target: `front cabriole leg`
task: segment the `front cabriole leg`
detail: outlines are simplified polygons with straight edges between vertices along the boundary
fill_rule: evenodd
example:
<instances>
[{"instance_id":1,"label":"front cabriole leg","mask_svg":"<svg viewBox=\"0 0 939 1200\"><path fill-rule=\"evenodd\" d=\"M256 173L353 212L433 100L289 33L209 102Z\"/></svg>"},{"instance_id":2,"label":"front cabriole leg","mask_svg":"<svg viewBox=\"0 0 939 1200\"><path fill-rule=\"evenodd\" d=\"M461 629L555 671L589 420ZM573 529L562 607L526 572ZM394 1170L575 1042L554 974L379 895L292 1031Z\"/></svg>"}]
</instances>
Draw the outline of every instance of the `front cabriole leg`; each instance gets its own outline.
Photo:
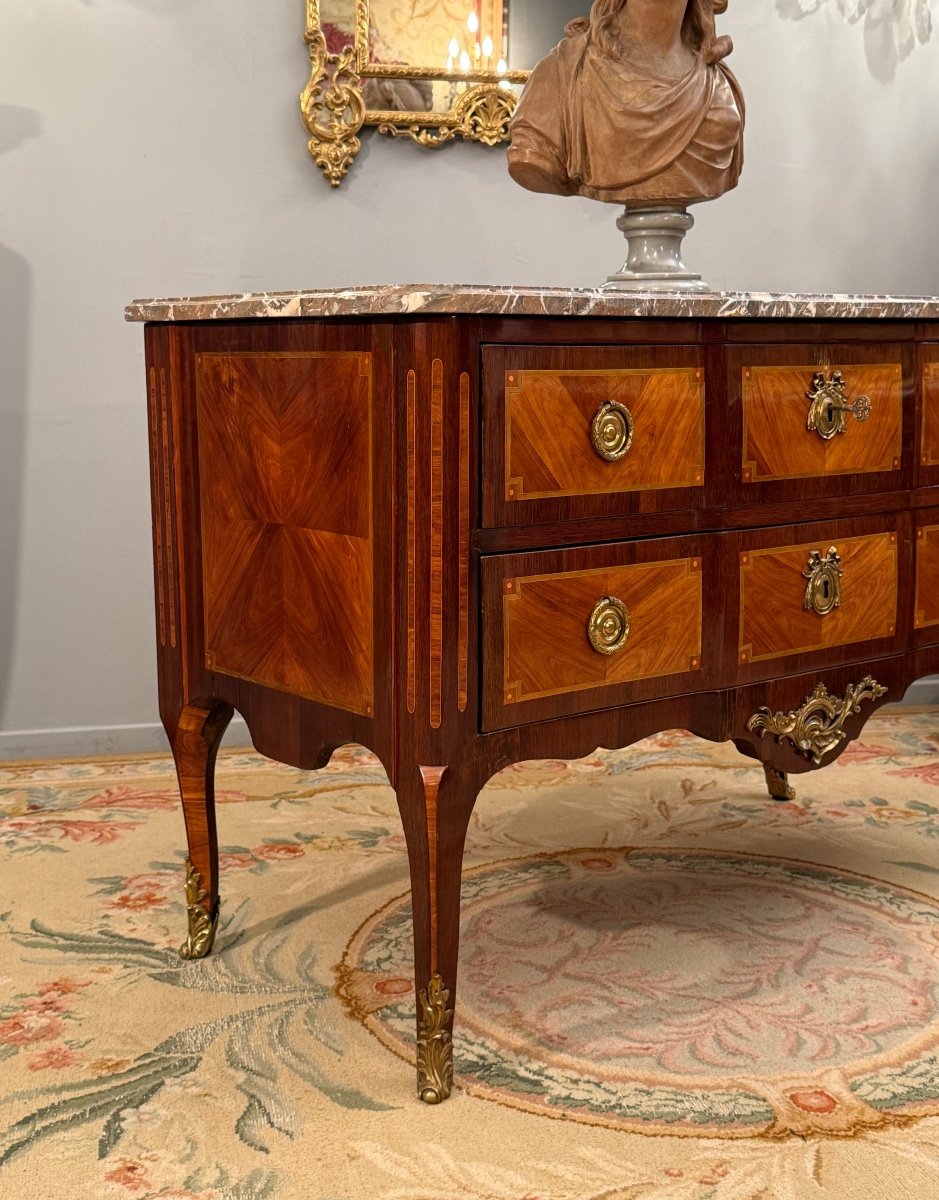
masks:
<instances>
[{"instance_id":1,"label":"front cabriole leg","mask_svg":"<svg viewBox=\"0 0 939 1200\"><path fill-rule=\"evenodd\" d=\"M459 934L459 918L462 858L467 829L477 791L452 767L413 767L403 773L396 790L407 842L412 889L417 1007L417 1093L422 1102L436 1105L450 1097L453 1081L452 1031L455 1008Z\"/></svg>"},{"instance_id":2,"label":"front cabriole leg","mask_svg":"<svg viewBox=\"0 0 939 1200\"><path fill-rule=\"evenodd\" d=\"M185 888L188 925L187 936L179 951L182 958L189 960L205 957L211 952L215 938L219 914L218 849L215 810L214 778L217 750L233 714L233 708L225 702L210 702L187 705L183 710L171 741L182 801L188 847Z\"/></svg>"}]
</instances>

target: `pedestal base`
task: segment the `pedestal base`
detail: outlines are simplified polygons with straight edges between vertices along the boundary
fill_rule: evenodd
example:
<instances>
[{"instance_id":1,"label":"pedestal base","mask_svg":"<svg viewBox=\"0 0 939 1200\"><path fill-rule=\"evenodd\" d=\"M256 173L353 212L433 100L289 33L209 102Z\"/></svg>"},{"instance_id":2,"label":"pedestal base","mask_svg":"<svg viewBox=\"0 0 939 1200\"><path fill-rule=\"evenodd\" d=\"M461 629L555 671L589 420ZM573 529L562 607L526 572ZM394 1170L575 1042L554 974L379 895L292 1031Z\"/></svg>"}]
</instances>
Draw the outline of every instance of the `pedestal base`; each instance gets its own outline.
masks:
<instances>
[{"instance_id":1,"label":"pedestal base","mask_svg":"<svg viewBox=\"0 0 939 1200\"><path fill-rule=\"evenodd\" d=\"M628 245L627 261L621 271L608 277L605 287L611 290L636 291L675 291L706 292L711 290L699 275L688 270L681 258L681 247L684 236L694 223L694 218L683 208L652 208L632 209L626 208L617 221L617 227L625 235Z\"/></svg>"}]
</instances>

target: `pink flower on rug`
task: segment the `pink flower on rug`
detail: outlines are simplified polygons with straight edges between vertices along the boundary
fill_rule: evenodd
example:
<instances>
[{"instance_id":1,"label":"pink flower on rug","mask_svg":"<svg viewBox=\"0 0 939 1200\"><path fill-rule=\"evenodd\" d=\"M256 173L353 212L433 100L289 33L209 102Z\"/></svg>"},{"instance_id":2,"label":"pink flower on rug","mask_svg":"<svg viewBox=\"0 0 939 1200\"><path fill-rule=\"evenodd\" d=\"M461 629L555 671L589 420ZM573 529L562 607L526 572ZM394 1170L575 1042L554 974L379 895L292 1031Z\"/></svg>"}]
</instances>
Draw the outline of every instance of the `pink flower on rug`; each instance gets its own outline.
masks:
<instances>
[{"instance_id":1,"label":"pink flower on rug","mask_svg":"<svg viewBox=\"0 0 939 1200\"><path fill-rule=\"evenodd\" d=\"M155 889L141 889L131 892L121 893L115 900L110 902L106 907L122 910L137 911L165 907L168 901L166 893Z\"/></svg>"},{"instance_id":2,"label":"pink flower on rug","mask_svg":"<svg viewBox=\"0 0 939 1200\"><path fill-rule=\"evenodd\" d=\"M913 778L930 785L939 787L939 763L932 763L923 766L906 768L890 771L889 774L903 778Z\"/></svg>"},{"instance_id":3,"label":"pink flower on rug","mask_svg":"<svg viewBox=\"0 0 939 1200\"><path fill-rule=\"evenodd\" d=\"M48 1069L62 1069L75 1065L81 1061L81 1056L65 1046L53 1046L40 1053L30 1056L26 1061L27 1068L33 1072Z\"/></svg>"},{"instance_id":4,"label":"pink flower on rug","mask_svg":"<svg viewBox=\"0 0 939 1200\"><path fill-rule=\"evenodd\" d=\"M0 1022L0 1042L10 1045L25 1045L40 1041L53 1040L61 1036L64 1030L64 1025L60 1018L53 1013L38 1011L29 1011L24 1008L7 1019Z\"/></svg>"},{"instance_id":5,"label":"pink flower on rug","mask_svg":"<svg viewBox=\"0 0 939 1200\"><path fill-rule=\"evenodd\" d=\"M79 981L66 977L44 982L38 985L38 992L42 995L56 994L58 996L73 994L83 989L91 986L91 981Z\"/></svg>"},{"instance_id":6,"label":"pink flower on rug","mask_svg":"<svg viewBox=\"0 0 939 1200\"><path fill-rule=\"evenodd\" d=\"M252 853L248 852L242 853L234 853L228 852L219 854L219 871L242 869L249 869L255 865L256 861Z\"/></svg>"},{"instance_id":7,"label":"pink flower on rug","mask_svg":"<svg viewBox=\"0 0 939 1200\"><path fill-rule=\"evenodd\" d=\"M888 759L894 756L896 751L888 747L868 744L857 742L853 742L848 745L836 761L842 766L863 764L877 760Z\"/></svg>"},{"instance_id":8,"label":"pink flower on rug","mask_svg":"<svg viewBox=\"0 0 939 1200\"><path fill-rule=\"evenodd\" d=\"M24 840L31 841L49 840L70 841L78 843L89 842L100 846L113 844L125 833L131 832L139 827L139 822L95 821L75 821L60 819L49 819L36 820L21 819L5 822L5 830L21 835Z\"/></svg>"},{"instance_id":9,"label":"pink flower on rug","mask_svg":"<svg viewBox=\"0 0 939 1200\"><path fill-rule=\"evenodd\" d=\"M268 861L274 861L290 859L303 856L306 849L301 845L290 843L276 843L274 844L264 844L253 849L252 853L258 858Z\"/></svg>"},{"instance_id":10,"label":"pink flower on rug","mask_svg":"<svg viewBox=\"0 0 939 1200\"><path fill-rule=\"evenodd\" d=\"M117 1184L133 1192L151 1190L154 1186L145 1173L146 1169L140 1161L121 1159L115 1167L104 1176L107 1181Z\"/></svg>"},{"instance_id":11,"label":"pink flower on rug","mask_svg":"<svg viewBox=\"0 0 939 1200\"><path fill-rule=\"evenodd\" d=\"M125 911L137 911L164 907L168 904L170 889L175 892L178 881L175 872L153 872L128 876L123 881L123 890L112 900L107 903L106 907Z\"/></svg>"},{"instance_id":12,"label":"pink flower on rug","mask_svg":"<svg viewBox=\"0 0 939 1200\"><path fill-rule=\"evenodd\" d=\"M86 798L77 808L84 809L114 808L144 810L172 810L180 806L180 797L178 789L174 786L167 789L147 790L126 785L118 785ZM248 799L247 792L220 792L216 793L216 803L228 803Z\"/></svg>"}]
</instances>

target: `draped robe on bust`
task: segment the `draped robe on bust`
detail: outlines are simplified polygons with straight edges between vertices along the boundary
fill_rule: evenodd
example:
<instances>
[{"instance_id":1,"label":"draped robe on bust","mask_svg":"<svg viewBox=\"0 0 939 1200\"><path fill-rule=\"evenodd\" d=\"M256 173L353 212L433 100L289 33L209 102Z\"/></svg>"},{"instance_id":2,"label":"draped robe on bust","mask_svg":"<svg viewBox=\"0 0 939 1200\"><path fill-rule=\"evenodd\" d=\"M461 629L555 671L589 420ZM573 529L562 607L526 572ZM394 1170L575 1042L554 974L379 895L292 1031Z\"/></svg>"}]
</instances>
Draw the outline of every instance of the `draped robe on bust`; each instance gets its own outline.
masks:
<instances>
[{"instance_id":1,"label":"draped robe on bust","mask_svg":"<svg viewBox=\"0 0 939 1200\"><path fill-rule=\"evenodd\" d=\"M743 99L733 74L722 64L710 65L697 53L691 70L680 80L662 80L641 66L611 58L589 42L587 32L567 37L539 63L530 76L512 120L509 170L519 181L535 190L582 195L617 203L686 204L715 197L736 185L742 164Z\"/></svg>"}]
</instances>

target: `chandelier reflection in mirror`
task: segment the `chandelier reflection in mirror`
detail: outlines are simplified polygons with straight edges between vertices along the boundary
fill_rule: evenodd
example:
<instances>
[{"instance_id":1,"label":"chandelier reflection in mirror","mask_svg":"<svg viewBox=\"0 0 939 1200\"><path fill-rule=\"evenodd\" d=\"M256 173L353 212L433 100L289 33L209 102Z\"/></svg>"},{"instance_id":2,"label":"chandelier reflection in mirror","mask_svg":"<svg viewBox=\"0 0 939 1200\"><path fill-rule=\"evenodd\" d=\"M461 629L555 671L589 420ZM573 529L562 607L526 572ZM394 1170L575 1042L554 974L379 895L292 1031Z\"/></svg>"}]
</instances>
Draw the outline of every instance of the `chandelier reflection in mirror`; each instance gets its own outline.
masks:
<instances>
[{"instance_id":1,"label":"chandelier reflection in mirror","mask_svg":"<svg viewBox=\"0 0 939 1200\"><path fill-rule=\"evenodd\" d=\"M508 139L508 125L521 90L535 61L562 38L566 22L588 10L591 0L306 0L306 39L312 72L300 98L301 114L309 135L309 152L333 187L339 186L360 150L362 128L372 126L386 136L404 137L426 147L438 147L459 137L493 146Z\"/></svg>"}]
</instances>

